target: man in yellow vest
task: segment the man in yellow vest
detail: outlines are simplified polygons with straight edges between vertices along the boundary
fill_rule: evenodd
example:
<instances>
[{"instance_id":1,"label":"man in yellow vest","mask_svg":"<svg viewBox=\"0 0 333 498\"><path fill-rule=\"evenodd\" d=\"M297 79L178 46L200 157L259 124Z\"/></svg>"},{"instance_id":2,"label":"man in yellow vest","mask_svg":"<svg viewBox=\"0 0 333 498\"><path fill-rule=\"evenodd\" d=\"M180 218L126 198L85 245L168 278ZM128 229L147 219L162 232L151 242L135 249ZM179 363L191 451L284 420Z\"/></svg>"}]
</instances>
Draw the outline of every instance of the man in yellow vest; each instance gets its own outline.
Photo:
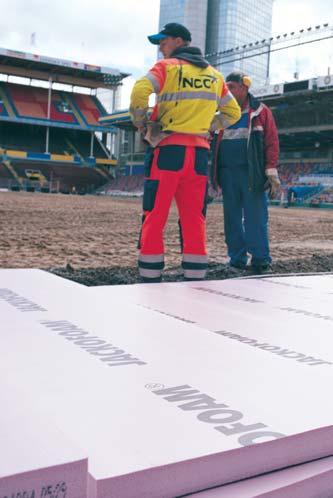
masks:
<instances>
[{"instance_id":1,"label":"man in yellow vest","mask_svg":"<svg viewBox=\"0 0 333 498\"><path fill-rule=\"evenodd\" d=\"M135 83L131 97L130 112L134 124L145 136L154 148L151 159L146 166L143 202L143 221L139 244L140 251L138 263L140 274L144 282L160 282L164 263L163 230L166 224L171 203L174 197L178 208L182 250L182 265L185 280L200 280L205 277L208 266L205 217L206 213L209 139L209 132L228 127L239 120L241 114L239 106L227 87L221 74L206 62L198 48L190 47L191 35L186 27L176 23L169 23L157 34L148 37L149 41L159 47L165 59L157 62L149 72ZM153 93L157 94L157 102L149 122L147 115L149 95Z\"/></svg>"}]
</instances>

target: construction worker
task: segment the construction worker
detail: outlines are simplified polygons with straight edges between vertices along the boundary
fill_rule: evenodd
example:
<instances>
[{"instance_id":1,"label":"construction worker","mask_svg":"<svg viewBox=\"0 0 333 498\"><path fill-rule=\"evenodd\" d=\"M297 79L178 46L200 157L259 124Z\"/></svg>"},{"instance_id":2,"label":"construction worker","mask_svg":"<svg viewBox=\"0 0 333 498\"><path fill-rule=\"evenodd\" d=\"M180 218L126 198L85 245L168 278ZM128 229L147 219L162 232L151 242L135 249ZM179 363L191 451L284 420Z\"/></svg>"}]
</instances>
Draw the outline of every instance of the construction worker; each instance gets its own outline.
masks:
<instances>
[{"instance_id":1,"label":"construction worker","mask_svg":"<svg viewBox=\"0 0 333 498\"><path fill-rule=\"evenodd\" d=\"M247 268L248 254L251 254L251 269L256 273L261 273L269 269L271 261L268 236L268 207L266 190L273 196L278 193L280 186L277 168L279 153L279 145L278 134L273 115L268 107L253 97L249 90L251 83L250 77L244 73L235 71L229 74L226 79L229 90L234 96L241 107L242 113L241 119L225 131L220 131L217 141L214 165L214 183L222 188L224 217L225 239L231 266L243 270Z\"/></svg>"},{"instance_id":2,"label":"construction worker","mask_svg":"<svg viewBox=\"0 0 333 498\"><path fill-rule=\"evenodd\" d=\"M206 61L198 48L190 47L191 34L186 27L177 23L168 23L158 34L148 36L149 41L159 47L165 59L157 62L149 72L135 83L131 97L130 112L134 125L139 129L154 148L151 158L146 166L143 201L143 221L139 244L140 251L138 263L140 276L144 282L160 282L164 263L163 230L166 224L171 203L174 197L178 206L182 251L182 265L185 280L199 280L205 277L208 264L206 245L206 228L205 223L207 188L209 138L209 131L224 128L236 122L240 116L240 108L224 82L223 76ZM148 100L151 93L157 93L157 102L149 121L147 117ZM215 116L217 110L221 111Z\"/></svg>"}]
</instances>

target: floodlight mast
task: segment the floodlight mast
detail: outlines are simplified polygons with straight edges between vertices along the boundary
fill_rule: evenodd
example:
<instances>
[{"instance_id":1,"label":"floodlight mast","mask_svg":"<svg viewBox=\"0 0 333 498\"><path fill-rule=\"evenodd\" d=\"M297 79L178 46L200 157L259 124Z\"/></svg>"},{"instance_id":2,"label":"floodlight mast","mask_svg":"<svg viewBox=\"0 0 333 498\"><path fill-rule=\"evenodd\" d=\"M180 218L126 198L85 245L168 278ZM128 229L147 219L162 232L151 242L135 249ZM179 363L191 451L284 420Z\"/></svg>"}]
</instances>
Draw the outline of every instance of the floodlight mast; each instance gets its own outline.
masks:
<instances>
[{"instance_id":1,"label":"floodlight mast","mask_svg":"<svg viewBox=\"0 0 333 498\"><path fill-rule=\"evenodd\" d=\"M333 27L326 23L324 24L306 28L281 35L249 43L222 51L206 54L207 60L216 67L220 67L226 64L263 55L268 54L267 61L266 77L268 81L270 70L270 63L271 53L303 45L317 42L333 38ZM287 43L287 46L278 46Z\"/></svg>"}]
</instances>

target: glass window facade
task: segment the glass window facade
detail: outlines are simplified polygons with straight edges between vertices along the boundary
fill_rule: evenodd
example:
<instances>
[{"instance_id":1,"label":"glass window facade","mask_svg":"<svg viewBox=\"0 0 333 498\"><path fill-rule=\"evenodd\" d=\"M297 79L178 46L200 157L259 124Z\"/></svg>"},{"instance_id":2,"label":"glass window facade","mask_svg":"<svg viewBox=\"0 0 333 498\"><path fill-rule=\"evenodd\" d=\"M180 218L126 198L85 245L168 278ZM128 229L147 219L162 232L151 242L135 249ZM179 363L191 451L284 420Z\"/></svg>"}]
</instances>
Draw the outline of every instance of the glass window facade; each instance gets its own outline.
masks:
<instances>
[{"instance_id":1,"label":"glass window facade","mask_svg":"<svg viewBox=\"0 0 333 498\"><path fill-rule=\"evenodd\" d=\"M200 48L205 54L206 42L206 28L208 4L209 0L160 0L160 11L159 28L162 29L165 24L172 22L176 22L184 25L188 28L192 35L192 45Z\"/></svg>"},{"instance_id":2,"label":"glass window facade","mask_svg":"<svg viewBox=\"0 0 333 498\"><path fill-rule=\"evenodd\" d=\"M273 0L210 0L208 7L206 38L206 53L211 53L223 51L238 47L241 49L243 45L247 45L257 41L268 40L271 35ZM233 70L240 70L246 72L252 77L255 86L265 83L267 73L268 55L266 54L254 57L249 57L249 55L267 51L268 45L260 50L254 50L238 55L236 50L234 56L229 57L230 62L223 64L217 67L226 75Z\"/></svg>"},{"instance_id":3,"label":"glass window facade","mask_svg":"<svg viewBox=\"0 0 333 498\"><path fill-rule=\"evenodd\" d=\"M259 40L268 39L271 35L273 0L161 0L160 7L160 19L159 24L161 29L167 22L178 22L187 26L192 34L192 45L198 46L207 54L215 53L249 44ZM225 75L234 70L240 70L248 73L252 77L255 87L265 83L267 74L268 55L266 54L255 57L248 57L252 52L248 52L242 56L229 57L230 62L220 65L218 61L215 65ZM267 51L268 45L265 50L260 51Z\"/></svg>"}]
</instances>

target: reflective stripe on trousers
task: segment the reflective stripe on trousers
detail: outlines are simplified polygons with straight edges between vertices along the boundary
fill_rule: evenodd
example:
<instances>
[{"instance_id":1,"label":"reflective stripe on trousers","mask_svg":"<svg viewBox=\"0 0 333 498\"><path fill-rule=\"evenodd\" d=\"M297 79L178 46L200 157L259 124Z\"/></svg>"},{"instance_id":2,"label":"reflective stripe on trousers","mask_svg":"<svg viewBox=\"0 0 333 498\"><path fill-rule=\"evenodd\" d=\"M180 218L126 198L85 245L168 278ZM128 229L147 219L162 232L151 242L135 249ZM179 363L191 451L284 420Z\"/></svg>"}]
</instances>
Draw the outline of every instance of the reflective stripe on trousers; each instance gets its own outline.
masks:
<instances>
[{"instance_id":1,"label":"reflective stripe on trousers","mask_svg":"<svg viewBox=\"0 0 333 498\"><path fill-rule=\"evenodd\" d=\"M154 255L149 255L139 254L138 263L139 270L140 276L146 279L157 279L161 277L161 274L164 267L164 254Z\"/></svg>"},{"instance_id":2,"label":"reflective stripe on trousers","mask_svg":"<svg viewBox=\"0 0 333 498\"><path fill-rule=\"evenodd\" d=\"M205 278L207 270L208 264L208 259L207 255L183 254L182 267L184 271L184 275L185 279L192 280L200 280Z\"/></svg>"},{"instance_id":3,"label":"reflective stripe on trousers","mask_svg":"<svg viewBox=\"0 0 333 498\"><path fill-rule=\"evenodd\" d=\"M147 278L158 278L163 268L161 264L164 252L163 231L166 224L172 200L175 198L179 214L183 247L183 266L185 278L204 278L207 266L206 235L205 212L207 180L207 172L208 150L203 148L178 145L167 145L155 149L149 177L145 180L143 204L144 216L140 239L139 271L141 276ZM158 257L159 268L156 261L149 260L153 257Z\"/></svg>"}]
</instances>

